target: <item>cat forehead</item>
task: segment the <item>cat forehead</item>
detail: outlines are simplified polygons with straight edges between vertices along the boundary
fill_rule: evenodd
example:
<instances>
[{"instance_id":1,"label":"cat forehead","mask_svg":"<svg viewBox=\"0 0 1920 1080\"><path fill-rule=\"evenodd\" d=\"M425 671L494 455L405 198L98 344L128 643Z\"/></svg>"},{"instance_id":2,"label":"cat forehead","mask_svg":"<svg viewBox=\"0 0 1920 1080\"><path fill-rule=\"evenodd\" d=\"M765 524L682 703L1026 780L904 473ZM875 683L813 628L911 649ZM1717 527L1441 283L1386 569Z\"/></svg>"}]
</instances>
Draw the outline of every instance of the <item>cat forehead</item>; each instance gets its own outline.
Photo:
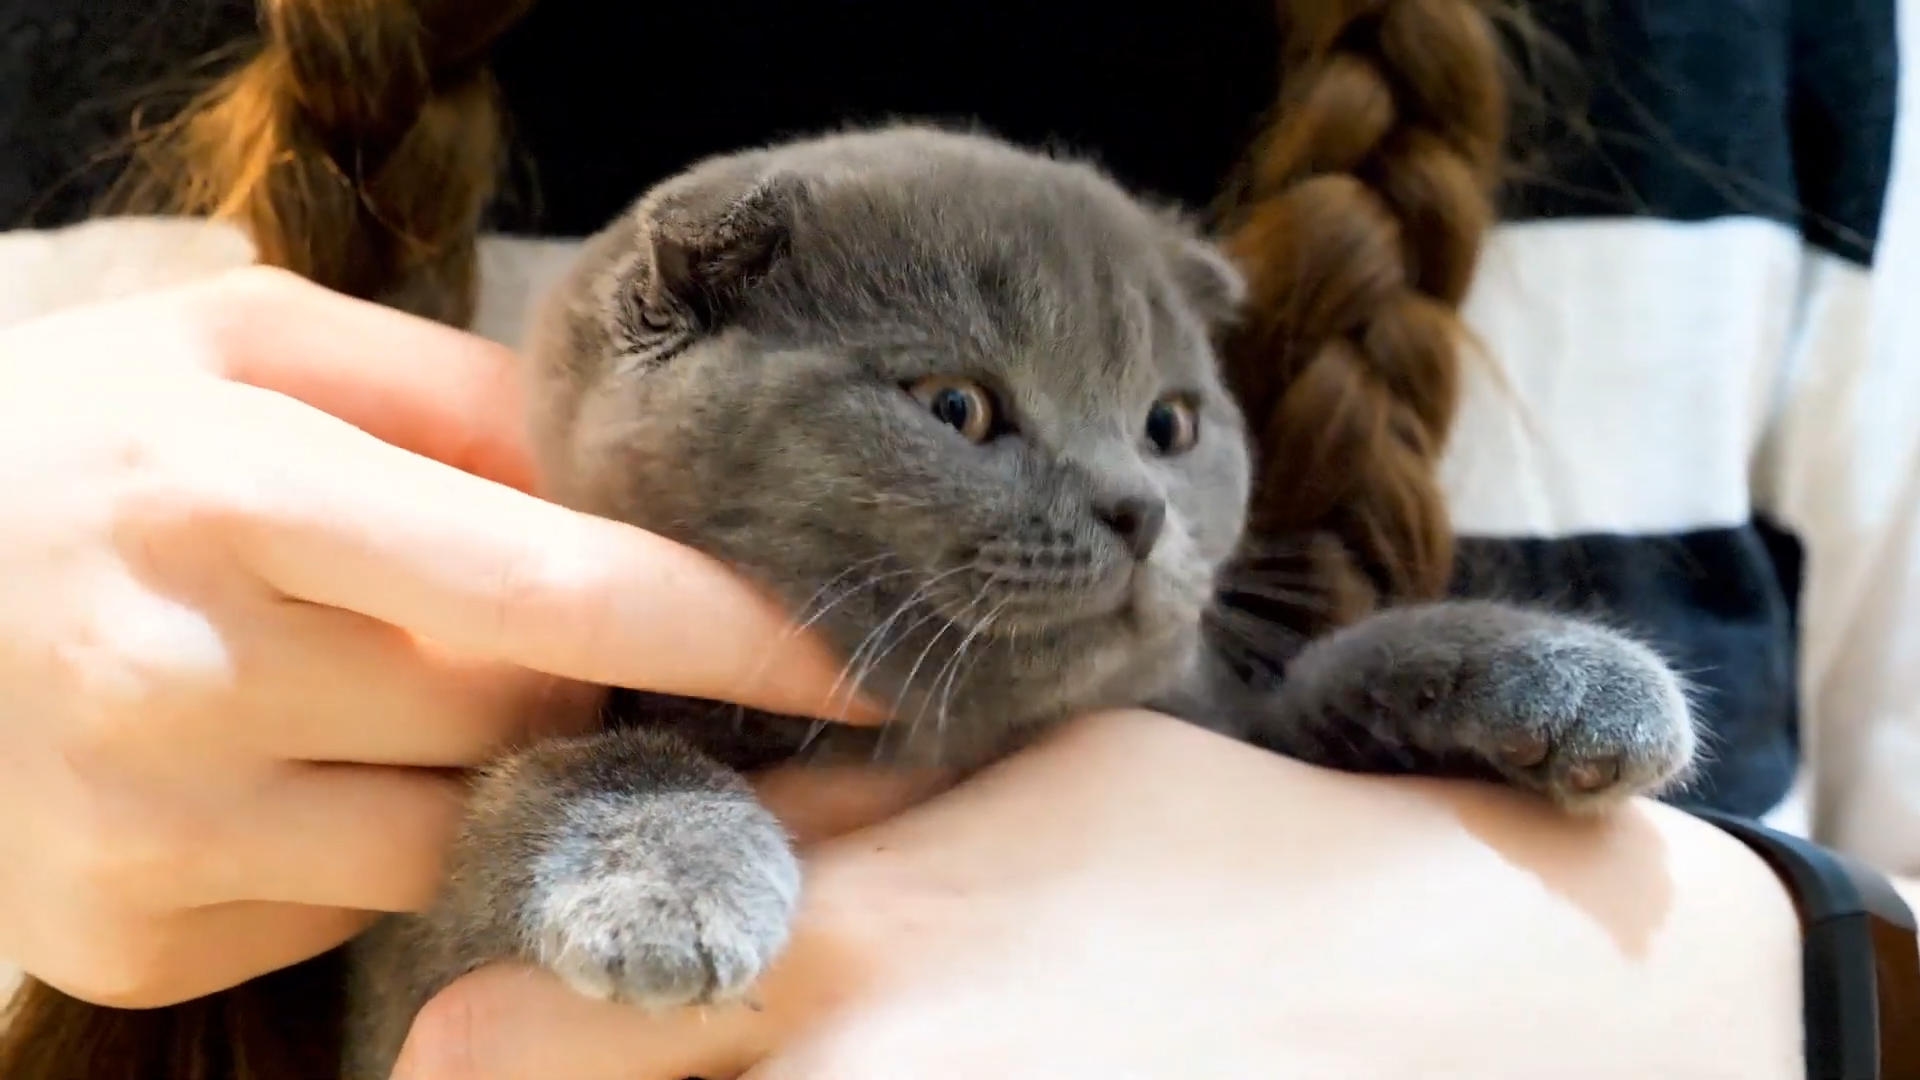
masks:
<instances>
[{"instance_id":1,"label":"cat forehead","mask_svg":"<svg viewBox=\"0 0 1920 1080\"><path fill-rule=\"evenodd\" d=\"M1177 311L1170 287L1152 266L1127 266L1100 259L1052 259L1019 241L1008 244L976 243L864 250L858 258L810 258L797 241L793 262L762 304L749 302L763 314L745 318L771 345L783 341L823 348L895 374L954 370L995 376L1006 386L1049 395L1128 397L1172 381L1199 391L1213 382L1213 359L1204 326Z\"/></svg>"},{"instance_id":2,"label":"cat forehead","mask_svg":"<svg viewBox=\"0 0 1920 1080\"><path fill-rule=\"evenodd\" d=\"M726 322L749 333L738 342L753 352L797 346L820 355L864 357L896 374L903 367L984 369L1042 392L1110 391L1135 399L1141 387L1170 383L1209 393L1217 387L1210 340L1220 321L1220 282L1206 280L1194 291L1201 238L1182 221L1135 198L1094 166L1028 151L991 138L923 128L901 127L826 137L710 159L647 194L607 240L606 273L594 289L602 319L629 319L623 297L637 265L644 275L653 228L706 230L706 243L744 236L767 253L764 263L729 298Z\"/></svg>"},{"instance_id":3,"label":"cat forehead","mask_svg":"<svg viewBox=\"0 0 1920 1080\"><path fill-rule=\"evenodd\" d=\"M933 157L912 167L848 169L808 179L804 204L796 208L792 252L800 258L970 264L1011 271L1025 267L1036 284L1056 283L1063 273L1080 267L1108 265L1121 276L1161 261L1174 236L1165 225L1090 170L1065 163L1026 157Z\"/></svg>"},{"instance_id":4,"label":"cat forehead","mask_svg":"<svg viewBox=\"0 0 1920 1080\"><path fill-rule=\"evenodd\" d=\"M1077 178L1013 170L981 170L970 177L936 172L911 178L865 176L819 191L796 216L782 260L761 287L762 307L799 335L816 328L842 336L848 345L914 342L966 353L994 367L1116 376L1136 368L1179 367L1198 378L1210 364L1206 325L1185 301L1168 260L1179 237L1146 212Z\"/></svg>"}]
</instances>

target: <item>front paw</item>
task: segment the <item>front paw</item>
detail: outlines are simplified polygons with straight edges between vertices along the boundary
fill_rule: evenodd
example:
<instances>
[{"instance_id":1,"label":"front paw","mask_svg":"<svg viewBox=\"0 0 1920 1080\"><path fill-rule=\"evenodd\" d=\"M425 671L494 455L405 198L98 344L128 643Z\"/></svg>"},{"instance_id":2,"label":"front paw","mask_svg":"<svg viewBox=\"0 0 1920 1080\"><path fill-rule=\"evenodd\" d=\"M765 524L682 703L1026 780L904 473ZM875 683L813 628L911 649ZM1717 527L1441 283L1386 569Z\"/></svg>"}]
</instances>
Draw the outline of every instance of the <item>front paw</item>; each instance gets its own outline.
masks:
<instances>
[{"instance_id":1,"label":"front paw","mask_svg":"<svg viewBox=\"0 0 1920 1080\"><path fill-rule=\"evenodd\" d=\"M526 935L533 958L583 995L656 1009L724 1002L740 998L785 946L800 890L801 871L781 828L764 809L744 798L734 802L688 807L642 806L635 811L655 820L638 821L612 807L601 821L581 822L575 835L557 834L543 862L525 914ZM687 815L671 822L656 818L662 809Z\"/></svg>"},{"instance_id":2,"label":"front paw","mask_svg":"<svg viewBox=\"0 0 1920 1080\"><path fill-rule=\"evenodd\" d=\"M1596 811L1635 795L1658 793L1682 779L1693 765L1698 742L1683 682L1658 655L1638 642L1594 624L1554 619L1461 664L1452 687L1454 725L1448 735L1454 747L1476 757L1514 785L1541 793L1571 811Z\"/></svg>"}]
</instances>

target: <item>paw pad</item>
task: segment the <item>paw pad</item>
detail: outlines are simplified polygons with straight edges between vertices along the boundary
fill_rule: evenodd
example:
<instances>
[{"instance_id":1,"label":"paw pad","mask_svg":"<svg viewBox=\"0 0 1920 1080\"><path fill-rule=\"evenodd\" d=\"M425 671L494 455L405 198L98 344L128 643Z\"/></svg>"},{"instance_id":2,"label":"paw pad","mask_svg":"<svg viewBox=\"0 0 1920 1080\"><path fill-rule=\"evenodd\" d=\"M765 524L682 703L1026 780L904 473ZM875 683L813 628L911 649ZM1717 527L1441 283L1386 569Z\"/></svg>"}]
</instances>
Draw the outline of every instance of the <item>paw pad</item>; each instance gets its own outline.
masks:
<instances>
[{"instance_id":1,"label":"paw pad","mask_svg":"<svg viewBox=\"0 0 1920 1080\"><path fill-rule=\"evenodd\" d=\"M1572 791L1585 795L1597 793L1618 783L1622 775L1622 761L1618 755L1597 759L1583 760L1568 766L1564 771L1565 782Z\"/></svg>"},{"instance_id":2,"label":"paw pad","mask_svg":"<svg viewBox=\"0 0 1920 1080\"><path fill-rule=\"evenodd\" d=\"M1526 769L1535 768L1546 762L1551 750L1551 743L1545 735L1537 732L1519 732L1509 736L1500 743L1499 754L1508 767Z\"/></svg>"}]
</instances>

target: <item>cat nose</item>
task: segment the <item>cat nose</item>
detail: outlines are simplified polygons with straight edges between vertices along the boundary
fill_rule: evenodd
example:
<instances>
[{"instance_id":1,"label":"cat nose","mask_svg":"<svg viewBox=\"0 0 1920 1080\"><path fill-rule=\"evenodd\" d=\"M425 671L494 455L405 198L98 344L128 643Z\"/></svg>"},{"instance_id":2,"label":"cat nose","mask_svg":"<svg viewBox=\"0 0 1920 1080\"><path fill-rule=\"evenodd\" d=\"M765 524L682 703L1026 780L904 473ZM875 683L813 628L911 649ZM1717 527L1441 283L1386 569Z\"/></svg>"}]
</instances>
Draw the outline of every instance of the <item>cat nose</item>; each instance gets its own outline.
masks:
<instances>
[{"instance_id":1,"label":"cat nose","mask_svg":"<svg viewBox=\"0 0 1920 1080\"><path fill-rule=\"evenodd\" d=\"M1164 500L1152 497L1130 496L1109 502L1098 508L1097 515L1115 534L1138 561L1147 559L1155 546L1165 523L1166 505Z\"/></svg>"}]
</instances>

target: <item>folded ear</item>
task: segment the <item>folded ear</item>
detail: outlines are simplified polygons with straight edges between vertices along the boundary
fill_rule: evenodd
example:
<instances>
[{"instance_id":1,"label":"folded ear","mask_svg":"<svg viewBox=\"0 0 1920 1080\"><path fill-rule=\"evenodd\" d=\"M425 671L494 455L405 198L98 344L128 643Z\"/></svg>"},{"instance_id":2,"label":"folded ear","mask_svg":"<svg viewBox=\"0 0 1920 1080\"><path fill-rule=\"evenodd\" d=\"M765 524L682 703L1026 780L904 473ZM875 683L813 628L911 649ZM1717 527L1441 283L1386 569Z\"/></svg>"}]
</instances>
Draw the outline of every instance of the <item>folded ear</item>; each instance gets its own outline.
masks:
<instances>
[{"instance_id":1,"label":"folded ear","mask_svg":"<svg viewBox=\"0 0 1920 1080\"><path fill-rule=\"evenodd\" d=\"M639 227L650 256L633 283L640 317L655 328L686 321L694 330L711 330L724 321L743 290L772 266L786 249L805 188L795 178L730 171L694 171L660 189L640 206Z\"/></svg>"},{"instance_id":2,"label":"folded ear","mask_svg":"<svg viewBox=\"0 0 1920 1080\"><path fill-rule=\"evenodd\" d=\"M1232 324L1239 318L1247 293L1247 284L1241 272L1217 245L1197 237L1186 237L1179 242L1171 258L1174 275L1181 288L1209 326L1217 330Z\"/></svg>"},{"instance_id":3,"label":"folded ear","mask_svg":"<svg viewBox=\"0 0 1920 1080\"><path fill-rule=\"evenodd\" d=\"M1237 322L1247 294L1247 284L1241 271L1217 245L1209 241L1185 211L1174 207L1158 207L1159 216L1168 226L1167 258L1175 283L1209 327L1217 331Z\"/></svg>"}]
</instances>

